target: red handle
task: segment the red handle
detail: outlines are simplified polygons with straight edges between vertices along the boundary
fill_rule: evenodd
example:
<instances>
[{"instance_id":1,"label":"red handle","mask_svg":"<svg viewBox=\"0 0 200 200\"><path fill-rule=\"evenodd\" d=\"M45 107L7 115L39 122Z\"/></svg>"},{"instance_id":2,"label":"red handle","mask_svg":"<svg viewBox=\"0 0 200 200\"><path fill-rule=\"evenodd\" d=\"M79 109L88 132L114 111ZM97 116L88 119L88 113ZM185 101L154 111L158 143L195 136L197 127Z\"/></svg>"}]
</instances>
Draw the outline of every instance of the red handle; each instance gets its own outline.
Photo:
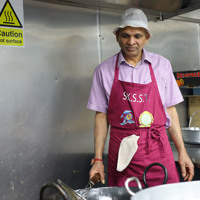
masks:
<instances>
[{"instance_id":1,"label":"red handle","mask_svg":"<svg viewBox=\"0 0 200 200\"><path fill-rule=\"evenodd\" d=\"M92 177L93 178L89 181L93 183L91 184L95 184L100 181L100 177L99 173L97 173Z\"/></svg>"}]
</instances>

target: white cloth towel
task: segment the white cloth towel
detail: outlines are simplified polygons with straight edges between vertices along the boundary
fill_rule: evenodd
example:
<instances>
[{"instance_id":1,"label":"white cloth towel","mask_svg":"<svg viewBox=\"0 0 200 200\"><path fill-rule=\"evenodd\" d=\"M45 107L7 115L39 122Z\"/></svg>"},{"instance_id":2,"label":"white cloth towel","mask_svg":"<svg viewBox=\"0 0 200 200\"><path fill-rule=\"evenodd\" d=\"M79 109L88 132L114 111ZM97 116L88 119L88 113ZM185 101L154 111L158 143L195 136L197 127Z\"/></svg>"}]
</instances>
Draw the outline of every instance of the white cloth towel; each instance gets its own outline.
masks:
<instances>
[{"instance_id":1,"label":"white cloth towel","mask_svg":"<svg viewBox=\"0 0 200 200\"><path fill-rule=\"evenodd\" d=\"M129 164L131 160L136 152L138 148L137 142L140 136L132 135L131 136L125 137L121 142L118 154L117 171L123 171Z\"/></svg>"}]
</instances>

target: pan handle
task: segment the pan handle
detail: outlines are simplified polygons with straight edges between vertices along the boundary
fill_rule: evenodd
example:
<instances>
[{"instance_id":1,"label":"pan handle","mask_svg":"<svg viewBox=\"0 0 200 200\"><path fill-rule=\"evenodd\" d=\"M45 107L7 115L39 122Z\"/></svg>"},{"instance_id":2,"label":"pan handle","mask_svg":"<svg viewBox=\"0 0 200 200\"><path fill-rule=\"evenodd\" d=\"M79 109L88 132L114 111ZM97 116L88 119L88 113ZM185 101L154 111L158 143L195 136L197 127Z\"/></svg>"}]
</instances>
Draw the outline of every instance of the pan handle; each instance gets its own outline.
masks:
<instances>
[{"instance_id":1,"label":"pan handle","mask_svg":"<svg viewBox=\"0 0 200 200\"><path fill-rule=\"evenodd\" d=\"M92 185L93 186L98 182L100 181L100 174L98 173L96 173L92 178L90 181L90 182Z\"/></svg>"},{"instance_id":2,"label":"pan handle","mask_svg":"<svg viewBox=\"0 0 200 200\"><path fill-rule=\"evenodd\" d=\"M63 198L63 199L67 200L68 198L66 194L60 186L54 183L47 183L41 187L40 194L40 200L43 200L44 198L44 192L46 188L50 187L55 189L59 191Z\"/></svg>"},{"instance_id":3,"label":"pan handle","mask_svg":"<svg viewBox=\"0 0 200 200\"><path fill-rule=\"evenodd\" d=\"M129 188L129 182L134 181L136 181L137 185L139 190L142 190L142 187L140 182L138 178L136 177L132 177L128 178L125 182L125 187L128 193L133 196L136 194L130 190L132 189Z\"/></svg>"},{"instance_id":4,"label":"pan handle","mask_svg":"<svg viewBox=\"0 0 200 200\"><path fill-rule=\"evenodd\" d=\"M147 167L144 172L143 175L143 179L145 187L149 187L146 180L146 175L148 171L151 167L156 165L161 167L163 170L165 174L165 176L164 180L162 184L165 184L167 182L168 178L168 173L166 167L160 163L153 163L148 166Z\"/></svg>"}]
</instances>

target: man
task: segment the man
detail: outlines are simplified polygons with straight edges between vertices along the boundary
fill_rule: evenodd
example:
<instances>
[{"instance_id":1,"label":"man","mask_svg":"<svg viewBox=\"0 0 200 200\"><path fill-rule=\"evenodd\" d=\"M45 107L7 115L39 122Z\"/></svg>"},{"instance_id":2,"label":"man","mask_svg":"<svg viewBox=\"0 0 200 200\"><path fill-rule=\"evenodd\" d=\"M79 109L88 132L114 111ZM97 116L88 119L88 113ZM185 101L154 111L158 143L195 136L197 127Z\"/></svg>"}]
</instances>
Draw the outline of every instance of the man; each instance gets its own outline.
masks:
<instances>
[{"instance_id":1,"label":"man","mask_svg":"<svg viewBox=\"0 0 200 200\"><path fill-rule=\"evenodd\" d=\"M165 58L159 55L148 52L143 48L150 38L150 33L146 16L140 9L131 8L126 10L123 15L120 23L113 33L116 35L116 39L121 49L119 53L106 60L97 67L94 74L93 82L88 103L88 108L96 111L94 136L95 144L95 156L92 163L93 165L90 171L90 179L95 173L99 173L101 182L105 184L104 166L102 158L109 125L111 126L110 131L110 137L108 157L108 186L123 186L126 179L132 176L138 177L144 187L142 176L146 167L155 162L163 164L166 168L168 172L168 179L167 183L172 183L179 182L179 177L171 149L166 132L167 128L179 154L179 163L181 167L181 173L185 180L191 181L194 175L194 167L186 151L182 137L179 121L175 105L183 101L183 98L174 78L170 62ZM163 171L158 167L156 167L148 172L148 182L150 186L162 184L163 178ZM135 186L134 182L129 186Z\"/></svg>"}]
</instances>

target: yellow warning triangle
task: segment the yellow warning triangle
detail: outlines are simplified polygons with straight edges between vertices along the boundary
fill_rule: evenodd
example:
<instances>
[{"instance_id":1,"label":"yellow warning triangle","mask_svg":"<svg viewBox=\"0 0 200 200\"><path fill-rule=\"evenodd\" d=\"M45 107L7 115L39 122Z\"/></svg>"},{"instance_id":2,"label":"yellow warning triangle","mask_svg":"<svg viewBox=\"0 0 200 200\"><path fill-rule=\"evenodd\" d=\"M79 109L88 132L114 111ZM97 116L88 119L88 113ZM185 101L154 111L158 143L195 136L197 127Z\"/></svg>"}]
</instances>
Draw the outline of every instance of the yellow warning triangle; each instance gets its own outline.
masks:
<instances>
[{"instance_id":1,"label":"yellow warning triangle","mask_svg":"<svg viewBox=\"0 0 200 200\"><path fill-rule=\"evenodd\" d=\"M0 26L14 27L18 27L22 28L22 26L12 6L10 2L8 1L10 0L7 0L6 3L5 3L3 8L0 13Z\"/></svg>"}]
</instances>

